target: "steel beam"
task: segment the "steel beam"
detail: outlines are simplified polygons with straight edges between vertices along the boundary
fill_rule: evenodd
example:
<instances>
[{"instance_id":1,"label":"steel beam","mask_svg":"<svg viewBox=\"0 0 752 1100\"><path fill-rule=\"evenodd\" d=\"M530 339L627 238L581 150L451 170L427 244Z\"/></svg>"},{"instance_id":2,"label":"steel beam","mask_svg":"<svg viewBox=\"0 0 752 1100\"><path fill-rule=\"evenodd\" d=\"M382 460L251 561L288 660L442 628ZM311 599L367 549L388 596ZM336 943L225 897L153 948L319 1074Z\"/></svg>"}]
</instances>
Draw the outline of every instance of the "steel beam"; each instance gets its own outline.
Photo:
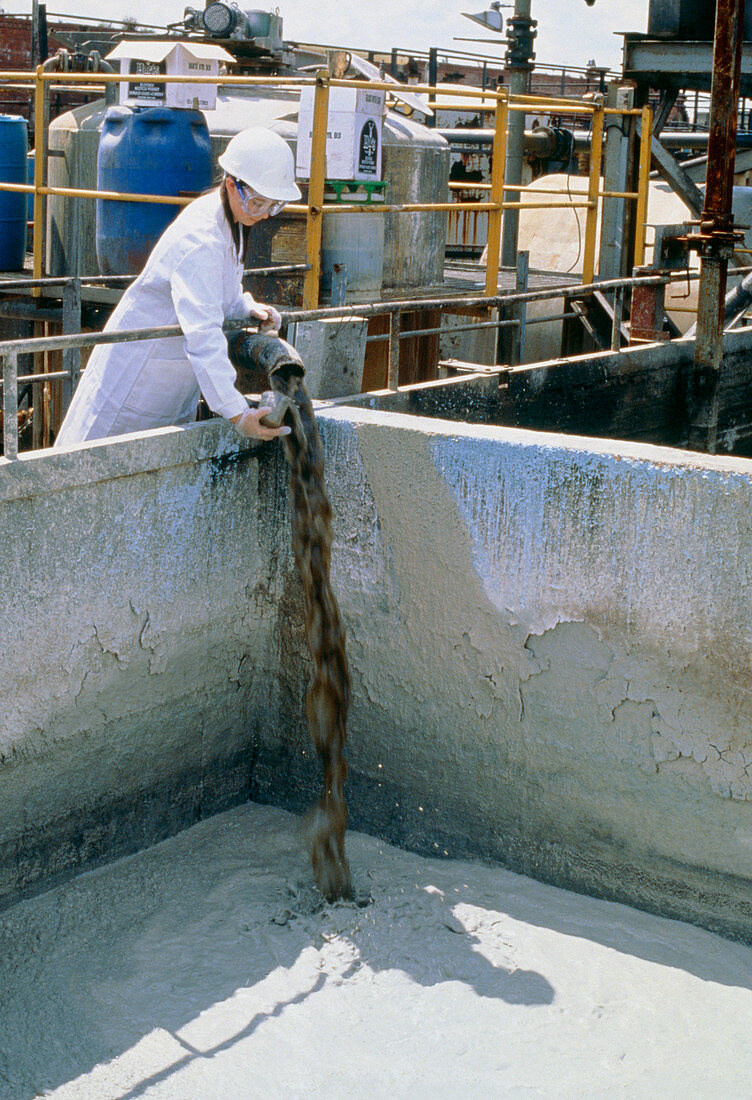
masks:
<instances>
[{"instance_id":1,"label":"steel beam","mask_svg":"<svg viewBox=\"0 0 752 1100\"><path fill-rule=\"evenodd\" d=\"M638 35L625 35L623 78L658 89L672 87L705 91L711 91L714 51L713 43L693 42L649 39ZM743 96L752 96L752 43L744 43L742 49L742 73L738 93Z\"/></svg>"}]
</instances>

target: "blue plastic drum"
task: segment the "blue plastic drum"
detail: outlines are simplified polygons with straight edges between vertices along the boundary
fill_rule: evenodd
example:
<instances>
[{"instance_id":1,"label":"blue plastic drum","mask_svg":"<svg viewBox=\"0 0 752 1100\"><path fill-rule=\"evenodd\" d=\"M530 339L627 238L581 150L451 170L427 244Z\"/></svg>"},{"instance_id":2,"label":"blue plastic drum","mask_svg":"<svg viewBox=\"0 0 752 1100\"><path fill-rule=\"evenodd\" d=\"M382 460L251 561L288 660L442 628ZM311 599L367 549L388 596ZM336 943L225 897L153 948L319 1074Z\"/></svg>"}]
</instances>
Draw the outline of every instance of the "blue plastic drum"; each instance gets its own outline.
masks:
<instances>
[{"instance_id":1,"label":"blue plastic drum","mask_svg":"<svg viewBox=\"0 0 752 1100\"><path fill-rule=\"evenodd\" d=\"M97 155L97 189L125 193L156 194L176 196L198 194L211 187L212 163L210 137L205 118L200 111L168 108L133 108L118 106L109 109L105 117ZM101 274L139 274L156 241L182 208L177 205L96 200L96 249Z\"/></svg>"},{"instance_id":2,"label":"blue plastic drum","mask_svg":"<svg viewBox=\"0 0 752 1100\"><path fill-rule=\"evenodd\" d=\"M25 193L0 191L0 271L23 271L26 248L27 198ZM27 161L27 122L21 116L0 115L0 182L26 185Z\"/></svg>"}]
</instances>

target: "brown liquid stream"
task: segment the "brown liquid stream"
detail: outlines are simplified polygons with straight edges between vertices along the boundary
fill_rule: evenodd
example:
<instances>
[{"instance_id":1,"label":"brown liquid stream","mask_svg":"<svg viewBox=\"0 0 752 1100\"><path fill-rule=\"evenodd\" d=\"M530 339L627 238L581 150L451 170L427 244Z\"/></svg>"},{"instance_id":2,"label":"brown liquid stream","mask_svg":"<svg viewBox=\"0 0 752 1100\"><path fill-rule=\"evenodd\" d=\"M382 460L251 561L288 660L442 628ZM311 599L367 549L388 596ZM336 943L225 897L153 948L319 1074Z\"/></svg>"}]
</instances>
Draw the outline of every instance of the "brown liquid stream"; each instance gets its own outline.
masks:
<instances>
[{"instance_id":1,"label":"brown liquid stream","mask_svg":"<svg viewBox=\"0 0 752 1100\"><path fill-rule=\"evenodd\" d=\"M307 691L306 710L309 729L324 770L324 793L309 816L307 837L317 886L328 901L352 897L351 875L345 854L346 808L343 789L348 768L344 756L347 714L350 700L350 680L345 649L345 631L330 579L332 532L332 510L325 490L323 450L310 398L299 373L271 372L272 390L292 401L284 420L293 431L282 440L289 471L293 551L304 589L307 643L313 660L313 675Z\"/></svg>"}]
</instances>

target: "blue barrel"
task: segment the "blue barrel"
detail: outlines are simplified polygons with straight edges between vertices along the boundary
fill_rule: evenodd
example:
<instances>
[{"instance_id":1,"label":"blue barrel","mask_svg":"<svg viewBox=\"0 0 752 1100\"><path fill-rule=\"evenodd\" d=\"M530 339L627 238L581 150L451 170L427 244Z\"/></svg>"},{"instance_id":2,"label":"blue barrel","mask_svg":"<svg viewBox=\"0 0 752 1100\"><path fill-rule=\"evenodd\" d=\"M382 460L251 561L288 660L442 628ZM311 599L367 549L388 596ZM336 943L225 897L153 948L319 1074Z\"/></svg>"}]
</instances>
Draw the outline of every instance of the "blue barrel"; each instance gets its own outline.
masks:
<instances>
[{"instance_id":1,"label":"blue barrel","mask_svg":"<svg viewBox=\"0 0 752 1100\"><path fill-rule=\"evenodd\" d=\"M26 248L27 194L0 191L0 271L23 271ZM21 116L0 115L0 183L27 184L27 122Z\"/></svg>"},{"instance_id":2,"label":"blue barrel","mask_svg":"<svg viewBox=\"0 0 752 1100\"><path fill-rule=\"evenodd\" d=\"M211 186L212 164L210 137L205 118L200 111L169 108L133 108L115 105L105 115L97 156L97 189L127 193L175 195L200 193ZM182 208L174 205L96 200L96 249L101 274L139 274L156 241Z\"/></svg>"}]
</instances>

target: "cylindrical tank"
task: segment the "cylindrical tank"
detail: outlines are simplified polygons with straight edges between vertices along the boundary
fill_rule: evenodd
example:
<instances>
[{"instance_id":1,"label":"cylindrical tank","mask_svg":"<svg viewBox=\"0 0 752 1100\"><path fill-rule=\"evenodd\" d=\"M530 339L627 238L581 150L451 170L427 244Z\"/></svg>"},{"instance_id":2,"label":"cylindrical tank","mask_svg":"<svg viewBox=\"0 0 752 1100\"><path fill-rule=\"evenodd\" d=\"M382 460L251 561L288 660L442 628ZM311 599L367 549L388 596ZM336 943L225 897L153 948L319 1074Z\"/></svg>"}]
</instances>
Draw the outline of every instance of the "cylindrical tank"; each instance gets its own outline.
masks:
<instances>
[{"instance_id":1,"label":"cylindrical tank","mask_svg":"<svg viewBox=\"0 0 752 1100\"><path fill-rule=\"evenodd\" d=\"M701 41L710 41L714 40L715 26L716 0L650 0L648 18L648 34L680 40ZM745 5L743 37L746 42L752 40L752 4L747 0Z\"/></svg>"},{"instance_id":2,"label":"cylindrical tank","mask_svg":"<svg viewBox=\"0 0 752 1100\"><path fill-rule=\"evenodd\" d=\"M27 202L25 193L0 192L0 271L19 271L23 269L26 247L26 214ZM0 115L0 181L5 183L26 184L27 128L26 120L20 116Z\"/></svg>"},{"instance_id":3,"label":"cylindrical tank","mask_svg":"<svg viewBox=\"0 0 752 1100\"><path fill-rule=\"evenodd\" d=\"M96 172L99 138L108 106L100 99L73 109L52 121L49 130L48 182L50 186L92 190L96 187ZM96 226L95 203L91 199L54 195L48 197L46 267L50 275L95 275L99 273L96 251Z\"/></svg>"},{"instance_id":4,"label":"cylindrical tank","mask_svg":"<svg viewBox=\"0 0 752 1100\"><path fill-rule=\"evenodd\" d=\"M582 276L584 229L584 211L574 207L523 210L520 216L519 249L529 252L530 269L570 276L577 282ZM694 216L666 181L651 178L648 191L647 226L680 224ZM560 354L562 329L561 319L544 323L538 321L525 331L525 362L531 362L555 358ZM696 321L696 311L699 286L697 279L688 283L682 280L671 284L666 293L666 311L682 333ZM585 199L588 186L587 177L552 174L537 179L530 187L538 191L549 190L555 193L568 190L576 201ZM752 187L734 186L733 191L733 212L735 224L752 226ZM527 310L527 320L561 315L564 304L562 298L529 303ZM688 262L691 272L700 268L697 253L690 253ZM752 248L752 228L745 232L744 250ZM645 263L652 261L652 243L646 247ZM545 195L534 193L530 200L540 201ZM737 276L729 278L729 289L739 280ZM598 203L599 233L602 202ZM524 202L526 187L521 188Z\"/></svg>"},{"instance_id":5,"label":"cylindrical tank","mask_svg":"<svg viewBox=\"0 0 752 1100\"><path fill-rule=\"evenodd\" d=\"M397 112L389 112L384 124L383 137L383 172L387 185L388 204L448 202L449 198L448 185L450 162L450 150L447 141L433 130ZM403 290L418 286L428 286L443 283L448 218L446 213L386 214L384 220L385 242L383 288Z\"/></svg>"},{"instance_id":6,"label":"cylindrical tank","mask_svg":"<svg viewBox=\"0 0 752 1100\"><path fill-rule=\"evenodd\" d=\"M373 214L343 213L331 215L325 218L322 236L321 265L321 287L325 295L330 296L338 267L345 291L360 298L378 297L382 288L384 263L385 217Z\"/></svg>"},{"instance_id":7,"label":"cylindrical tank","mask_svg":"<svg viewBox=\"0 0 752 1100\"><path fill-rule=\"evenodd\" d=\"M107 111L100 139L97 160L97 190L177 196L199 194L211 185L212 165L209 133L204 116L197 110L116 106ZM96 200L96 243L98 263L102 274L136 274L140 272L155 243L180 210L176 205Z\"/></svg>"}]
</instances>

